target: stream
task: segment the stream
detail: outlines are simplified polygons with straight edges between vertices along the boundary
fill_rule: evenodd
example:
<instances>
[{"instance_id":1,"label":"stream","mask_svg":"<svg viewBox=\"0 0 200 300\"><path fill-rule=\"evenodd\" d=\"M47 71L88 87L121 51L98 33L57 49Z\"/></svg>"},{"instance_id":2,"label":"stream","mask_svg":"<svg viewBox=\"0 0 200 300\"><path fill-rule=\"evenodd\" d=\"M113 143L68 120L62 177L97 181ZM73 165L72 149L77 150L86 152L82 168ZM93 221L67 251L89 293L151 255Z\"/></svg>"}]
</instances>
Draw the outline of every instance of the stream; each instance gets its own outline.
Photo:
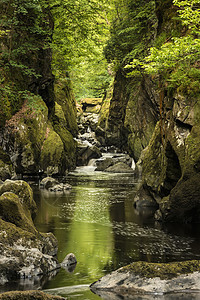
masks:
<instances>
[{"instance_id":1,"label":"stream","mask_svg":"<svg viewBox=\"0 0 200 300\"><path fill-rule=\"evenodd\" d=\"M56 295L64 296L68 299L100 299L100 297L92 293L89 289L89 285L104 275L120 267L135 261L142 260L150 262L165 262L192 259L200 259L200 230L198 226L172 224L167 227L162 227L160 223L155 223L153 219L151 210L147 210L136 211L133 205L133 198L138 183L133 174L125 174L101 172L95 171L93 166L87 166L83 167L77 167L75 171L70 173L67 177L67 182L73 186L72 190L62 193L51 192L34 187L34 197L38 206L38 212L35 223L38 230L44 232L52 231L58 241L58 258L60 263L69 252L75 253L78 262L75 269L70 272L62 269L53 277L42 284L42 289Z\"/></svg>"}]
</instances>

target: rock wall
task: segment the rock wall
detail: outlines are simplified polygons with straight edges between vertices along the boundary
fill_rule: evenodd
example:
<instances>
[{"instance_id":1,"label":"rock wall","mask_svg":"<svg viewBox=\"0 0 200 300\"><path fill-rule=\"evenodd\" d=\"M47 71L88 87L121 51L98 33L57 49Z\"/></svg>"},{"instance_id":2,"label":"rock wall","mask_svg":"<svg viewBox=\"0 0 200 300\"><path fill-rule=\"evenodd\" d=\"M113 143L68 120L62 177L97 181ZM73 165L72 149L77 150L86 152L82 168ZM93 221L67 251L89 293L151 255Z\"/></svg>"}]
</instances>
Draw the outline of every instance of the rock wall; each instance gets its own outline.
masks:
<instances>
[{"instance_id":1,"label":"rock wall","mask_svg":"<svg viewBox=\"0 0 200 300\"><path fill-rule=\"evenodd\" d=\"M26 174L28 175L42 173L50 175L63 175L69 170L74 168L76 163L76 144L72 137L77 135L76 112L75 103L71 86L70 81L60 80L55 82L51 67L52 52L49 45L51 39L53 28L53 20L50 11L46 6L31 4L24 0L19 6L15 5L15 1L4 1L0 5L2 18L5 31L1 32L1 40L0 47L2 52L1 61L1 69L2 79L0 89L0 110L1 114L0 129L0 179L4 179L8 178L14 174ZM5 154L9 156L5 159Z\"/></svg>"},{"instance_id":2,"label":"rock wall","mask_svg":"<svg viewBox=\"0 0 200 300\"><path fill-rule=\"evenodd\" d=\"M191 222L199 222L200 218L200 200L200 183L199 163L200 159L199 144L200 133L199 120L200 96L187 96L176 93L173 99L165 99L164 106L166 112L163 120L158 122L153 135L149 144L143 152L141 157L142 173L142 186L139 190L147 190L139 200L147 199L147 194L158 203L159 209L155 214L156 220L168 221ZM171 105L169 108L169 101Z\"/></svg>"},{"instance_id":3,"label":"rock wall","mask_svg":"<svg viewBox=\"0 0 200 300\"><path fill-rule=\"evenodd\" d=\"M155 89L153 81L150 77L139 78L126 78L126 74L120 71L118 71L116 75L114 86L113 96L110 103L108 121L106 131L106 143L129 151L133 158L138 161L142 150L147 146L159 117L159 104L158 95Z\"/></svg>"},{"instance_id":4,"label":"rock wall","mask_svg":"<svg viewBox=\"0 0 200 300\"><path fill-rule=\"evenodd\" d=\"M113 95L110 103L109 114L106 125L106 141L128 151L137 163L138 174L142 174L142 182L138 192L135 198L135 204L137 208L144 206L152 206L158 209L155 215L155 219L163 221L196 222L200 222L200 183L199 179L200 161L199 142L200 138L199 119L199 106L200 96L198 91L191 86L187 91L176 88L169 89L162 81L158 74L151 77L144 74L137 75L131 78L127 76L127 68L123 69L124 65L123 60L117 71L115 79ZM177 16L177 9L170 0L164 1L154 1L154 8L157 21L154 22L154 34L151 35L151 40L145 47L149 47L153 44L158 46L170 40L172 36L181 36L186 30L174 16ZM143 9L138 4L138 9ZM131 39L137 38L136 34ZM138 48L132 48L133 52ZM140 52L140 60L143 57ZM161 91L161 85L164 89ZM146 32L143 36L144 39Z\"/></svg>"}]
</instances>

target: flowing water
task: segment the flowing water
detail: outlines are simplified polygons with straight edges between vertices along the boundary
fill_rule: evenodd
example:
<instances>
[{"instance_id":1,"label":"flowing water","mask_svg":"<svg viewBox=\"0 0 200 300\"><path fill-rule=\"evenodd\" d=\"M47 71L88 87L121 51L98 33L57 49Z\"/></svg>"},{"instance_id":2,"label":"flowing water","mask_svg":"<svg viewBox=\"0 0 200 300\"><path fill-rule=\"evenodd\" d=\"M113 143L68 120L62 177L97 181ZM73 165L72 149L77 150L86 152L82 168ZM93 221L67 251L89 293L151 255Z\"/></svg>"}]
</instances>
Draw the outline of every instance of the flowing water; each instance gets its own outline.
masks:
<instances>
[{"instance_id":1,"label":"flowing water","mask_svg":"<svg viewBox=\"0 0 200 300\"><path fill-rule=\"evenodd\" d=\"M75 269L70 272L62 268L52 279L48 279L42 286L43 290L47 290L53 294L64 296L68 299L100 299L100 297L92 293L88 288L89 284L95 281L104 275L118 268L134 261L142 260L152 262L165 262L190 259L200 259L200 231L198 227L180 226L173 224L166 228L161 228L161 224L155 223L152 217L152 211L148 210L135 211L133 204L134 194L138 183L132 174L114 174L103 172L95 172L93 166L80 167L68 175L67 182L73 186L72 190L64 193L55 193L44 190L34 189L35 199L38 205L38 212L35 223L39 231L46 232L52 231L58 240L59 251L58 252L58 258L60 263L68 253L73 252L76 257L78 262Z\"/></svg>"}]
</instances>

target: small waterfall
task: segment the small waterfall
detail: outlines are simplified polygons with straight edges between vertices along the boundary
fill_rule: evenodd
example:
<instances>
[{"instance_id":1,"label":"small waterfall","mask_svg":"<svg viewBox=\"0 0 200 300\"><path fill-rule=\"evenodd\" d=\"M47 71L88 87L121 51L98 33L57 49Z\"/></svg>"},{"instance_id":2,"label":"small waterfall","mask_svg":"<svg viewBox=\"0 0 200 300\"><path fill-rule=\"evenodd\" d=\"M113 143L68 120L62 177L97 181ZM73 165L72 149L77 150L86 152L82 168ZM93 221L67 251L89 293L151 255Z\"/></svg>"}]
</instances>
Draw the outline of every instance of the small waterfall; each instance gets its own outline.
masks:
<instances>
[{"instance_id":1,"label":"small waterfall","mask_svg":"<svg viewBox=\"0 0 200 300\"><path fill-rule=\"evenodd\" d=\"M90 161L89 161L87 166L97 167L96 166L96 160L98 159L90 159Z\"/></svg>"}]
</instances>

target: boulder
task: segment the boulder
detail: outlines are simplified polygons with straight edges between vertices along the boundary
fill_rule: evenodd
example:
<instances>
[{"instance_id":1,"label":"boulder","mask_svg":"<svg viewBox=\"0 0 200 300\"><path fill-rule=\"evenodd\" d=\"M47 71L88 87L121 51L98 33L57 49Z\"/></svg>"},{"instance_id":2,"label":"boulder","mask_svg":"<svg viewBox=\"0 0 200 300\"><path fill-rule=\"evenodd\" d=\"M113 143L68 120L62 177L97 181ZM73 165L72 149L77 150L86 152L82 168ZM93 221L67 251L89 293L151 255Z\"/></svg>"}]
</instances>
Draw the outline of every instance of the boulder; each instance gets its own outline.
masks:
<instances>
[{"instance_id":1,"label":"boulder","mask_svg":"<svg viewBox=\"0 0 200 300\"><path fill-rule=\"evenodd\" d=\"M84 143L79 143L78 147L77 158L77 165L80 166L87 165L90 159L96 158L100 158L102 155L99 149L95 146L91 146Z\"/></svg>"},{"instance_id":2,"label":"boulder","mask_svg":"<svg viewBox=\"0 0 200 300\"><path fill-rule=\"evenodd\" d=\"M31 217L30 212L26 207L22 205L18 196L15 194L11 192L4 192L0 197L0 207L1 217L4 221L9 222L16 225L16 226L29 232L35 233L36 235L37 231L34 225Z\"/></svg>"},{"instance_id":3,"label":"boulder","mask_svg":"<svg viewBox=\"0 0 200 300\"><path fill-rule=\"evenodd\" d=\"M33 192L31 188L28 183L22 180L7 180L1 185L0 186L0 195L1 195L6 192L11 192L18 196L20 201L20 202L26 210L31 212L31 215L35 215L36 211L36 204L33 198Z\"/></svg>"},{"instance_id":4,"label":"boulder","mask_svg":"<svg viewBox=\"0 0 200 300\"><path fill-rule=\"evenodd\" d=\"M33 223L31 216L35 210L35 203L32 197L32 191L29 185L22 180L13 182L9 180L0 186L0 213L1 211L0 225L0 283L3 284L10 280L21 278L34 277L35 275L46 274L59 268L59 265L56 257L57 251L57 241L52 233L39 233Z\"/></svg>"},{"instance_id":5,"label":"boulder","mask_svg":"<svg viewBox=\"0 0 200 300\"><path fill-rule=\"evenodd\" d=\"M113 159L110 157L106 157L108 158L104 158L96 160L96 164L97 168L96 167L95 171L103 171L114 164Z\"/></svg>"},{"instance_id":6,"label":"boulder","mask_svg":"<svg viewBox=\"0 0 200 300\"><path fill-rule=\"evenodd\" d=\"M194 260L195 261L190 261L167 263L157 263L139 262L135 262L127 266L121 268L101 278L90 286L91 290L101 296L104 295L103 299L109 299L106 295L112 293L119 296L119 299L139 299L140 295L144 296L145 294L162 295L166 293L171 293L175 292L177 297L177 292L200 292L199 282L200 278L200 261ZM128 294L130 298L126 298ZM110 299L115 299L114 297Z\"/></svg>"},{"instance_id":7,"label":"boulder","mask_svg":"<svg viewBox=\"0 0 200 300\"><path fill-rule=\"evenodd\" d=\"M0 299L3 300L34 300L32 299L37 300L64 300L65 298L57 296L50 295L41 291L11 291L13 292L8 292L0 294Z\"/></svg>"},{"instance_id":8,"label":"boulder","mask_svg":"<svg viewBox=\"0 0 200 300\"><path fill-rule=\"evenodd\" d=\"M47 189L50 191L54 192L59 191L57 192L62 191L69 190L73 187L71 185L66 183L64 184L65 183L60 183L55 179L51 177L46 177L45 179L44 177L40 183L40 187Z\"/></svg>"},{"instance_id":9,"label":"boulder","mask_svg":"<svg viewBox=\"0 0 200 300\"><path fill-rule=\"evenodd\" d=\"M105 172L118 173L134 173L134 170L126 164L122 162L119 162L117 163L112 166L111 166L106 169L105 168Z\"/></svg>"},{"instance_id":10,"label":"boulder","mask_svg":"<svg viewBox=\"0 0 200 300\"><path fill-rule=\"evenodd\" d=\"M61 184L57 184L49 188L49 191L56 192L64 191L72 189L72 186L68 184L67 184L59 183Z\"/></svg>"},{"instance_id":11,"label":"boulder","mask_svg":"<svg viewBox=\"0 0 200 300\"><path fill-rule=\"evenodd\" d=\"M57 180L51 177L45 177L45 179L44 177L40 183L40 187L42 187L48 189L59 183Z\"/></svg>"},{"instance_id":12,"label":"boulder","mask_svg":"<svg viewBox=\"0 0 200 300\"><path fill-rule=\"evenodd\" d=\"M73 253L69 253L64 259L62 263L61 262L61 267L65 269L67 272L71 273L75 270L77 262L75 255Z\"/></svg>"}]
</instances>

